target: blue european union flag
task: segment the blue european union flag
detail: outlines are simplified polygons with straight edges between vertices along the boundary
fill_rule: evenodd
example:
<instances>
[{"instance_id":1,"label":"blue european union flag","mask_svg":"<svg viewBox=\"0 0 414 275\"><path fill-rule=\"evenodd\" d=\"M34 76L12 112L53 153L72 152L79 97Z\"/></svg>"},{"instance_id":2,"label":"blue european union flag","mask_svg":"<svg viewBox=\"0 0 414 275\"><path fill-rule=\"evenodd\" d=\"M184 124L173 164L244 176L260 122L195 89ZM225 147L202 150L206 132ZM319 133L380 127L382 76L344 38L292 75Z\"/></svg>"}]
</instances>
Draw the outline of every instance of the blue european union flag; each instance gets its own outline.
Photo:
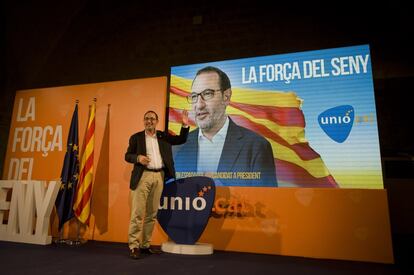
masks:
<instances>
[{"instance_id":1,"label":"blue european union flag","mask_svg":"<svg viewBox=\"0 0 414 275\"><path fill-rule=\"evenodd\" d=\"M67 149L64 160L63 167L61 173L61 184L59 192L55 203L57 211L59 218L59 231L63 227L64 223L71 219L74 216L73 209L72 210L76 190L76 186L78 182L79 174L79 150L78 127L78 105L76 104L73 114L71 122L70 129L67 141Z\"/></svg>"}]
</instances>

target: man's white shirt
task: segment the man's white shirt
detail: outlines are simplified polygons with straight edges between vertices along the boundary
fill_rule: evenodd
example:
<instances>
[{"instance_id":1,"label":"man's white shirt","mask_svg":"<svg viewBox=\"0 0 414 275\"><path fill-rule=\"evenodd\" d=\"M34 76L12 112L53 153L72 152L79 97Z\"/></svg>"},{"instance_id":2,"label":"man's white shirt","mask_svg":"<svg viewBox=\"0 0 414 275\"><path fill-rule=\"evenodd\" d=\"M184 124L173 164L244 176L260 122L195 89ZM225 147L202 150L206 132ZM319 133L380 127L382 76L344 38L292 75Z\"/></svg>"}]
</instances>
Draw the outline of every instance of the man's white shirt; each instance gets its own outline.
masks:
<instances>
[{"instance_id":1,"label":"man's white shirt","mask_svg":"<svg viewBox=\"0 0 414 275\"><path fill-rule=\"evenodd\" d=\"M148 165L147 164L147 168L152 169L161 169L163 166L162 158L160 153L159 146L156 134L155 133L153 137L145 132L146 151L147 155L150 159L150 161Z\"/></svg>"},{"instance_id":2,"label":"man's white shirt","mask_svg":"<svg viewBox=\"0 0 414 275\"><path fill-rule=\"evenodd\" d=\"M229 119L227 116L225 123L221 129L214 136L211 141L203 135L201 129L199 130L198 141L198 151L197 168L197 172L215 172L217 171L221 155L228 130L229 123Z\"/></svg>"}]
</instances>

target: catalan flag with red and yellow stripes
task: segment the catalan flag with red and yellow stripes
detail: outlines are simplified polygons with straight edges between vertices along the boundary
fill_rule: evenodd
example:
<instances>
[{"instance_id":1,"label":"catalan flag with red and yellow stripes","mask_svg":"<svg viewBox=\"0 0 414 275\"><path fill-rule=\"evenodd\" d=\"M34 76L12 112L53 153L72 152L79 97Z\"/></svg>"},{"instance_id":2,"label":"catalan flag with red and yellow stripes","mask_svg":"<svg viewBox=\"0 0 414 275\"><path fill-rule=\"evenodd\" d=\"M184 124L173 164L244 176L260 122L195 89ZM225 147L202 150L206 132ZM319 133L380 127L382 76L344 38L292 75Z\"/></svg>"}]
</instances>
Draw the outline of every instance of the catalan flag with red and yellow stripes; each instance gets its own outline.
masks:
<instances>
[{"instance_id":1,"label":"catalan flag with red and yellow stripes","mask_svg":"<svg viewBox=\"0 0 414 275\"><path fill-rule=\"evenodd\" d=\"M301 109L302 101L294 92L270 91L237 88L232 88L231 104L227 107L226 112L236 124L249 129L263 136L271 143L276 169L276 174L279 186L304 187L339 187L327 168L319 154L311 148L305 136L305 122L304 115ZM172 75L170 89L169 130L176 134L180 132L182 110L191 108L191 105L187 102L186 97L191 91L191 84L192 80ZM195 121L190 118L190 125L196 128Z\"/></svg>"},{"instance_id":2,"label":"catalan flag with red and yellow stripes","mask_svg":"<svg viewBox=\"0 0 414 275\"><path fill-rule=\"evenodd\" d=\"M75 215L79 221L84 224L89 225L91 198L92 193L93 171L94 144L95 128L95 111L96 107L94 102L91 107L88 122L87 129L82 147L82 152L83 152L81 160L79 181L78 183L74 206L73 207Z\"/></svg>"}]
</instances>

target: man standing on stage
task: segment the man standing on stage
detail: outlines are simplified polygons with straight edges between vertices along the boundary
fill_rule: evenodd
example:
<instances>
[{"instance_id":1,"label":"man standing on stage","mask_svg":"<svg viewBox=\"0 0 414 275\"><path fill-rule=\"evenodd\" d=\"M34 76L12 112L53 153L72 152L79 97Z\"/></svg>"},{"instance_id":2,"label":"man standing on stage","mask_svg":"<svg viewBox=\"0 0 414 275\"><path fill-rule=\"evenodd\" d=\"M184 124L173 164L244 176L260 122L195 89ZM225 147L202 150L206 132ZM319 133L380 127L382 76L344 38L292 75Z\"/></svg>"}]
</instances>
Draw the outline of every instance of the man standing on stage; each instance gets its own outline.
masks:
<instances>
[{"instance_id":1,"label":"man standing on stage","mask_svg":"<svg viewBox=\"0 0 414 275\"><path fill-rule=\"evenodd\" d=\"M175 172L174 163L172 155L171 145L176 145L185 143L189 132L187 111L183 111L182 126L179 136L174 136L155 130L158 123L158 115L153 111L147 111L144 115L144 119L145 131L138 132L131 136L129 140L129 145L125 157L126 161L134 164L130 182L131 213L128 237L128 244L130 251L130 257L134 259L139 259L141 254L160 254L161 251L150 247L150 242L157 215L159 205L165 179L175 178ZM138 240L142 233L142 241Z\"/></svg>"}]
</instances>

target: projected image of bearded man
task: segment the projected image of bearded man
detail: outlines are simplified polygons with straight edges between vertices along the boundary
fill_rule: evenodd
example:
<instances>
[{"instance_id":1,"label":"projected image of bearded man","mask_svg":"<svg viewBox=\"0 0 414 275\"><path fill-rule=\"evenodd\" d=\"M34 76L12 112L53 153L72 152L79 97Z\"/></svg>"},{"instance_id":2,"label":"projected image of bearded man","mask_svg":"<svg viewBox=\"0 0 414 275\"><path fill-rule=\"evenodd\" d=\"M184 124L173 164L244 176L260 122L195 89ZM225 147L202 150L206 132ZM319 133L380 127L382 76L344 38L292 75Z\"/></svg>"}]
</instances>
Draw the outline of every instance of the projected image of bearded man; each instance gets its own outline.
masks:
<instances>
[{"instance_id":1,"label":"projected image of bearded man","mask_svg":"<svg viewBox=\"0 0 414 275\"><path fill-rule=\"evenodd\" d=\"M205 73L196 78L193 83L193 91L199 91L191 95L192 104L195 114L195 118L197 125L201 130L204 137L212 140L215 134L222 128L226 121L225 109L229 103L229 101L231 94L231 89L221 90L219 83L219 76L214 73Z\"/></svg>"},{"instance_id":2,"label":"projected image of bearded man","mask_svg":"<svg viewBox=\"0 0 414 275\"><path fill-rule=\"evenodd\" d=\"M216 184L220 185L251 186L277 186L274 159L270 143L263 137L250 130L235 124L226 113L226 108L230 104L232 93L230 80L226 74L218 68L209 66L198 71L193 81L191 94L186 98L191 106L198 129L190 133L186 144L182 145L176 152L175 159L177 172L241 172L254 173L255 177L245 179L235 178L216 178Z\"/></svg>"}]
</instances>

